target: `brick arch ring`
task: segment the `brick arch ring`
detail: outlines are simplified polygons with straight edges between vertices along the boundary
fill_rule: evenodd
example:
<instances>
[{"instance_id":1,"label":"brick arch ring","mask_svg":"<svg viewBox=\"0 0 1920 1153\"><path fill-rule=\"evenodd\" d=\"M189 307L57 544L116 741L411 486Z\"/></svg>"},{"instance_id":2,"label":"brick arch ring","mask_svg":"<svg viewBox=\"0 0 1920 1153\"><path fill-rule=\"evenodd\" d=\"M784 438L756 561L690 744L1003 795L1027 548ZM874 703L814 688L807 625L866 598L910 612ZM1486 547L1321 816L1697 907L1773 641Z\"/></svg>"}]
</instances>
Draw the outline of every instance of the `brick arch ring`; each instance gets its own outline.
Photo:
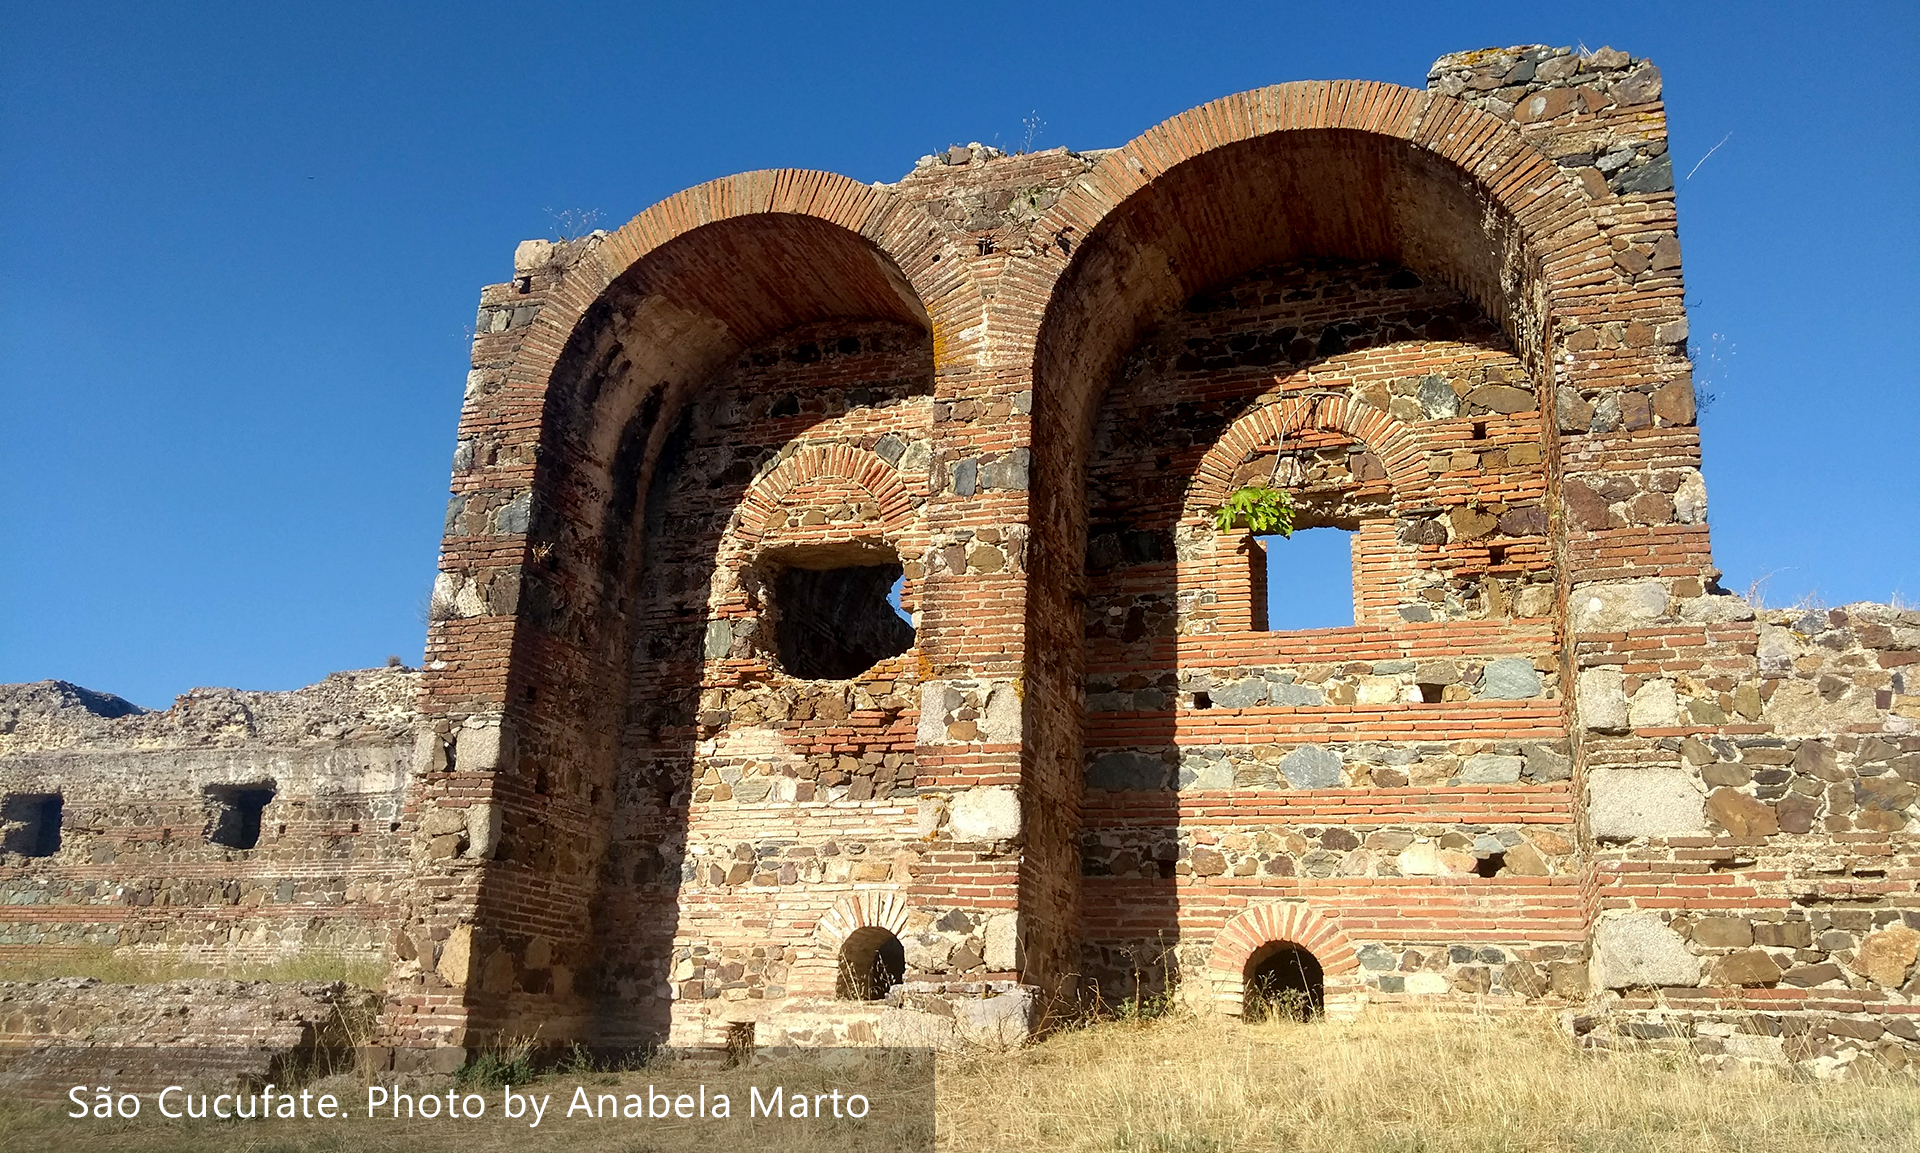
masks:
<instances>
[{"instance_id":1,"label":"brick arch ring","mask_svg":"<svg viewBox=\"0 0 1920 1153\"><path fill-rule=\"evenodd\" d=\"M879 510L881 534L891 537L903 528L911 517L913 496L892 465L873 452L844 444L803 446L752 485L739 507L735 539L742 550L750 550L766 537L769 520L780 511L784 498L814 479L842 480L857 486L872 496Z\"/></svg>"},{"instance_id":2,"label":"brick arch ring","mask_svg":"<svg viewBox=\"0 0 1920 1153\"><path fill-rule=\"evenodd\" d=\"M1596 222L1593 201L1574 177L1527 143L1516 125L1450 97L1378 81L1296 81L1225 96L1174 116L1110 152L1033 226L1033 235L1084 240L1134 195L1181 164L1222 148L1268 135L1307 130L1347 130L1400 141L1449 163L1515 222L1543 277L1548 316L1557 315L1586 284L1595 267L1605 267L1607 238ZM1074 248L1060 243L1043 249L1044 260L1013 262L1006 275L1047 301ZM1011 325L1029 342L1039 341L1041 315ZM1576 365L1577 375L1600 370Z\"/></svg>"},{"instance_id":3,"label":"brick arch ring","mask_svg":"<svg viewBox=\"0 0 1920 1153\"><path fill-rule=\"evenodd\" d=\"M1320 964L1329 986L1350 984L1358 969L1358 958L1343 930L1331 919L1320 916L1302 904L1276 902L1250 907L1229 920L1216 937L1208 961L1208 977L1212 985L1214 1005L1222 1012L1236 1017L1242 1013L1246 962L1260 949L1276 941L1294 944L1309 951Z\"/></svg>"},{"instance_id":4,"label":"brick arch ring","mask_svg":"<svg viewBox=\"0 0 1920 1153\"><path fill-rule=\"evenodd\" d=\"M869 890L841 896L827 914L820 919L815 934L815 941L824 955L835 958L848 938L862 928L880 928L898 939L903 939L907 929L908 907L905 898L896 892L881 890Z\"/></svg>"},{"instance_id":5,"label":"brick arch ring","mask_svg":"<svg viewBox=\"0 0 1920 1153\"><path fill-rule=\"evenodd\" d=\"M721 178L682 191L647 208L582 256L537 314L513 370L514 379L545 386L573 332L608 286L657 250L703 227L742 217L770 214L804 215L840 227L861 238L890 263L917 296L931 326L936 368L974 363L980 353L986 300L971 272L960 262L940 260L946 232L924 207L907 202L891 192L835 173L790 169L752 171Z\"/></svg>"},{"instance_id":6,"label":"brick arch ring","mask_svg":"<svg viewBox=\"0 0 1920 1153\"><path fill-rule=\"evenodd\" d=\"M1204 456L1189 485L1184 513L1191 516L1201 509L1218 508L1233 491L1233 477L1249 452L1310 429L1342 433L1372 450L1386 469L1396 505L1412 500L1428 481L1421 463L1422 454L1405 422L1351 397L1323 396L1315 398L1289 397L1241 415Z\"/></svg>"}]
</instances>

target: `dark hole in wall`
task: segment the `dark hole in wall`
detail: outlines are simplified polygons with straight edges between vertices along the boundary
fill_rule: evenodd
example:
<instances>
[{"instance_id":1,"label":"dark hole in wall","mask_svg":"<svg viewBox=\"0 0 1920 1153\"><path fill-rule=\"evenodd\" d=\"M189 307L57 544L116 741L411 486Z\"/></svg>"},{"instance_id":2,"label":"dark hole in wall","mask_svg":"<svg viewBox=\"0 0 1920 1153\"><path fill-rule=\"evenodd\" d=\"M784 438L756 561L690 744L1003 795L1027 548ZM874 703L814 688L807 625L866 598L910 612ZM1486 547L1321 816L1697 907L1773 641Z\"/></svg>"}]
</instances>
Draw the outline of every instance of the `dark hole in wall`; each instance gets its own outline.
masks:
<instances>
[{"instance_id":1,"label":"dark hole in wall","mask_svg":"<svg viewBox=\"0 0 1920 1153\"><path fill-rule=\"evenodd\" d=\"M63 800L59 793L41 794L11 794L0 803L0 824L4 825L4 851L29 856L41 857L53 855L59 849Z\"/></svg>"},{"instance_id":2,"label":"dark hole in wall","mask_svg":"<svg viewBox=\"0 0 1920 1153\"><path fill-rule=\"evenodd\" d=\"M258 844L262 826L262 813L275 794L276 789L272 782L244 785L216 785L207 787L206 794L216 807L208 839L211 843L234 849L252 849Z\"/></svg>"},{"instance_id":3,"label":"dark hole in wall","mask_svg":"<svg viewBox=\"0 0 1920 1153\"><path fill-rule=\"evenodd\" d=\"M841 950L839 971L835 994L842 999L870 1001L884 999L889 991L905 978L904 946L893 934L884 929L868 926L857 930L848 937Z\"/></svg>"},{"instance_id":4,"label":"dark hole in wall","mask_svg":"<svg viewBox=\"0 0 1920 1153\"><path fill-rule=\"evenodd\" d=\"M1418 687L1421 697L1422 703L1442 703L1445 685L1430 683L1420 683Z\"/></svg>"},{"instance_id":5,"label":"dark hole in wall","mask_svg":"<svg viewBox=\"0 0 1920 1153\"><path fill-rule=\"evenodd\" d=\"M915 631L889 603L889 594L904 573L900 563L818 569L790 568L781 573L774 584L777 613L776 639L780 663L789 674L802 678L839 680L855 677L882 660L906 652L914 643Z\"/></svg>"},{"instance_id":6,"label":"dark hole in wall","mask_svg":"<svg viewBox=\"0 0 1920 1153\"><path fill-rule=\"evenodd\" d=\"M1505 853L1492 853L1477 860L1473 871L1477 876L1490 878L1498 875L1505 866Z\"/></svg>"},{"instance_id":7,"label":"dark hole in wall","mask_svg":"<svg viewBox=\"0 0 1920 1153\"><path fill-rule=\"evenodd\" d=\"M1249 1022L1280 1019L1304 1020L1319 1015L1324 1009L1324 979L1321 965L1309 950L1288 942L1276 942L1262 947L1248 960L1243 998L1243 1019Z\"/></svg>"}]
</instances>

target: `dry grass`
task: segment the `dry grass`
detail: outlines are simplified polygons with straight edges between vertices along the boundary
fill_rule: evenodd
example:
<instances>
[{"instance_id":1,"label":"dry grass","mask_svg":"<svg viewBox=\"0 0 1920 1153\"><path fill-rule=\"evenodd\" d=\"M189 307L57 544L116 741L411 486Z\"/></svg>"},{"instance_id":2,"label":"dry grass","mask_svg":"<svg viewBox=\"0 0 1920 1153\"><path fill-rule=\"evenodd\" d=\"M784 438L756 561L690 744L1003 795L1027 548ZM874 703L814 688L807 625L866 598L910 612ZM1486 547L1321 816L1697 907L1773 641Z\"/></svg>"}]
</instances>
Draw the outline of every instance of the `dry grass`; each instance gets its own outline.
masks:
<instances>
[{"instance_id":1,"label":"dry grass","mask_svg":"<svg viewBox=\"0 0 1920 1153\"><path fill-rule=\"evenodd\" d=\"M8 961L0 980L28 982L57 977L91 977L110 984L152 984L181 979L209 978L287 982L318 981L342 981L371 990L381 989L389 968L380 962L328 954L301 954L272 961L213 964L189 962L108 947L92 947Z\"/></svg>"},{"instance_id":2,"label":"dry grass","mask_svg":"<svg viewBox=\"0 0 1920 1153\"><path fill-rule=\"evenodd\" d=\"M1893 1078L1809 1084L1769 1072L1710 1076L1685 1056L1653 1053L1583 1055L1544 1018L1395 1015L1352 1024L1279 1022L1257 1026L1191 1018L1088 1026L1013 1053L942 1057L938 1067L938 1149L964 1153L1116 1151L1195 1153L1284 1150L1294 1153L1522 1153L1787 1151L1920 1151L1920 1082ZM0 1149L80 1148L136 1153L232 1148L293 1153L412 1153L450 1147L466 1153L521 1153L562 1146L570 1153L639 1153L712 1148L913 1152L927 1147L911 1134L921 1121L885 1133L784 1124L746 1134L687 1123L561 1121L555 1116L535 1132L515 1124L384 1123L92 1126L80 1131L53 1111L0 1103ZM644 1091L648 1082L689 1077L744 1097L744 1083L810 1082L886 1090L885 1073L820 1070L804 1073L759 1064L734 1071L596 1073L582 1069L542 1077L537 1087L561 1101L580 1083L591 1093ZM923 1082L894 1080L891 1091L921 1100Z\"/></svg>"},{"instance_id":3,"label":"dry grass","mask_svg":"<svg viewBox=\"0 0 1920 1153\"><path fill-rule=\"evenodd\" d=\"M1602 1056L1581 1052L1544 1017L1486 1019L1438 1014L1375 1017L1355 1024L1278 1022L1256 1026L1192 1018L1091 1026L1006 1058L959 1058L940 1065L939 1111L943 1148L972 1151L1153 1151L1157 1153L1270 1150L1292 1153L1408 1153L1432 1149L1539 1153L1600 1150L1702 1153L1754 1150L1920 1150L1920 1081L1797 1083L1773 1072L1710 1075L1683 1056L1648 1052Z\"/></svg>"}]
</instances>

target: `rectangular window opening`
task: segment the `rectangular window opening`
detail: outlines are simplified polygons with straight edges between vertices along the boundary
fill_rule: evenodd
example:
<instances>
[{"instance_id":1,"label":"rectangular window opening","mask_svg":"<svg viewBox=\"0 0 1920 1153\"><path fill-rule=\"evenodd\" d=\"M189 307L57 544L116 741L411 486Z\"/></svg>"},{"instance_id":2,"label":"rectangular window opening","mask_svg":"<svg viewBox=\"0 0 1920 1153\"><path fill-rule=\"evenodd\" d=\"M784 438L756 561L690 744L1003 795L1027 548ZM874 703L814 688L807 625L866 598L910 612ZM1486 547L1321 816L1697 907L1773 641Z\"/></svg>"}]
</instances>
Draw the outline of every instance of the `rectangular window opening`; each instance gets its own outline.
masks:
<instances>
[{"instance_id":1,"label":"rectangular window opening","mask_svg":"<svg viewBox=\"0 0 1920 1153\"><path fill-rule=\"evenodd\" d=\"M1353 567L1354 531L1335 527L1300 529L1290 537L1272 536L1256 537L1258 561L1253 565L1255 582L1253 626L1254 631L1299 631L1354 626L1356 594Z\"/></svg>"},{"instance_id":2,"label":"rectangular window opening","mask_svg":"<svg viewBox=\"0 0 1920 1153\"><path fill-rule=\"evenodd\" d=\"M902 600L905 586L903 565L881 563L819 568L789 567L774 580L777 654L783 670L794 677L817 680L842 680L856 678L882 660L907 652L914 645L915 631Z\"/></svg>"},{"instance_id":3,"label":"rectangular window opening","mask_svg":"<svg viewBox=\"0 0 1920 1153\"><path fill-rule=\"evenodd\" d=\"M59 793L8 794L0 804L0 828L5 829L0 845L7 852L34 857L52 856L59 850L63 802Z\"/></svg>"},{"instance_id":4,"label":"rectangular window opening","mask_svg":"<svg viewBox=\"0 0 1920 1153\"><path fill-rule=\"evenodd\" d=\"M274 782L269 781L255 784L208 786L204 792L215 808L207 837L211 843L228 848L246 850L255 848L260 838L264 808L272 801L276 791Z\"/></svg>"}]
</instances>

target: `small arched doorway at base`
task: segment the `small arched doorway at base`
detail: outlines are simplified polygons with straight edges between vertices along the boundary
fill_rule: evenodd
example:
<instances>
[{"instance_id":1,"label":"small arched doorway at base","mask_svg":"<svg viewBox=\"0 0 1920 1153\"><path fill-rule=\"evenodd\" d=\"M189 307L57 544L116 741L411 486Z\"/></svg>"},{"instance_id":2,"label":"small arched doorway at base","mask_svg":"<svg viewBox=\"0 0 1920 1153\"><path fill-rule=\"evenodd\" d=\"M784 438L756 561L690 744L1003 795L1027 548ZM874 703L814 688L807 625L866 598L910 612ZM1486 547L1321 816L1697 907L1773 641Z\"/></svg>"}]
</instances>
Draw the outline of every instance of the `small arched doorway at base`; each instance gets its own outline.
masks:
<instances>
[{"instance_id":1,"label":"small arched doorway at base","mask_svg":"<svg viewBox=\"0 0 1920 1153\"><path fill-rule=\"evenodd\" d=\"M884 999L890 991L905 978L904 946L892 933L883 928L869 925L858 929L848 936L840 951L836 995L843 1000L873 1001Z\"/></svg>"},{"instance_id":2,"label":"small arched doorway at base","mask_svg":"<svg viewBox=\"0 0 1920 1153\"><path fill-rule=\"evenodd\" d=\"M1322 1015L1325 1005L1323 967L1310 951L1293 942L1277 941L1264 945L1249 957L1244 972L1242 1019L1250 1023L1282 1019L1305 1020Z\"/></svg>"}]
</instances>

